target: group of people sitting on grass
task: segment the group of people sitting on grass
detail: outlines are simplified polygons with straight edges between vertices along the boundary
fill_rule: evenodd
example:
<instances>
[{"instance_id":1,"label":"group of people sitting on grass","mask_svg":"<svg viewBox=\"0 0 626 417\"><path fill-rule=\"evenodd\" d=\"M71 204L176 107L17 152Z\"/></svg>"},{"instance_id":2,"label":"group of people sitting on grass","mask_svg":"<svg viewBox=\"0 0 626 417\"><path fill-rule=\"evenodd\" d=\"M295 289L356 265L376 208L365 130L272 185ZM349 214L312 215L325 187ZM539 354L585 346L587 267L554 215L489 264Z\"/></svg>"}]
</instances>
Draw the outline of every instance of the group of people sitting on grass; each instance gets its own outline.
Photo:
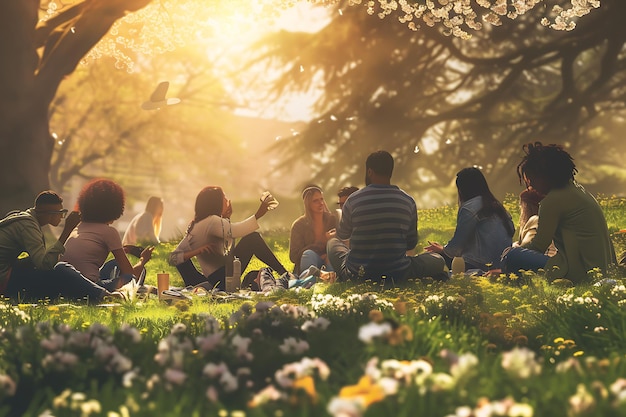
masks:
<instances>
[{"instance_id":1,"label":"group of people sitting on grass","mask_svg":"<svg viewBox=\"0 0 626 417\"><path fill-rule=\"evenodd\" d=\"M365 188L347 187L339 190L338 210L329 210L320 187L311 184L302 191L304 214L292 223L289 244L289 256L295 267L291 272L280 262L259 233L259 221L272 207L272 198L263 199L255 213L242 221L231 221L232 205L221 187L213 186L202 189L195 200L195 213L183 238L169 257L169 262L178 269L186 285L224 289L228 263L232 256L238 257L244 271L254 255L280 276L284 288L306 275L341 281L371 280L394 284L427 277L442 281L449 279L453 258L463 259L464 270L483 275L543 270L549 280L560 278L576 283L589 282L589 271L596 269L606 271L616 260L604 215L598 203L574 178L577 170L572 157L561 146L536 143L524 145L524 154L517 170L520 182L527 187L520 195L519 239L513 243L515 228L510 214L491 192L481 171L473 167L461 169L456 176L459 207L454 235L446 245L431 241L422 253L414 254L418 240L417 207L413 198L391 182L394 163L393 156L384 150L370 154L365 163ZM145 276L145 265L151 258L154 245L138 249L137 242L159 244L163 201L155 197L149 200L145 210L132 220L123 238L111 224L124 213L124 191L114 181L99 179L88 183L80 193L75 211L64 210L62 197L50 190L38 194L33 208L9 213L0 223L0 294L15 300L54 298L86 298L97 303L105 297L122 297L116 290L133 280L141 285ZM47 245L41 229L45 225L58 226L65 216L65 226L54 245ZM126 253L133 253L139 260L133 265Z\"/></svg>"}]
</instances>

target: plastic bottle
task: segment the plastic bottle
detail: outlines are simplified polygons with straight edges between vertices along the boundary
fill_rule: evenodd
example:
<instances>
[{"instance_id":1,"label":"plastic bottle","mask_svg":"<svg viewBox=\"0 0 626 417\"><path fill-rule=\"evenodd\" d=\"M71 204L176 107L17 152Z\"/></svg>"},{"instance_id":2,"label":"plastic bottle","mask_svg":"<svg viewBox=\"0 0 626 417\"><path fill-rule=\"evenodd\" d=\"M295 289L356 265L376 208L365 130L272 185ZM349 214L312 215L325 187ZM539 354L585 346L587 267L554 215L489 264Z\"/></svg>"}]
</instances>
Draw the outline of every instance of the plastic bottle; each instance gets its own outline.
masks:
<instances>
[{"instance_id":1,"label":"plastic bottle","mask_svg":"<svg viewBox=\"0 0 626 417\"><path fill-rule=\"evenodd\" d=\"M241 263L238 257L234 257L233 262L233 282L234 290L232 291L237 291L240 289L241 281Z\"/></svg>"},{"instance_id":2,"label":"plastic bottle","mask_svg":"<svg viewBox=\"0 0 626 417\"><path fill-rule=\"evenodd\" d=\"M451 267L452 267L451 273L453 277L454 276L459 274L463 274L465 271L465 263L463 258L461 257L454 257L452 261Z\"/></svg>"}]
</instances>

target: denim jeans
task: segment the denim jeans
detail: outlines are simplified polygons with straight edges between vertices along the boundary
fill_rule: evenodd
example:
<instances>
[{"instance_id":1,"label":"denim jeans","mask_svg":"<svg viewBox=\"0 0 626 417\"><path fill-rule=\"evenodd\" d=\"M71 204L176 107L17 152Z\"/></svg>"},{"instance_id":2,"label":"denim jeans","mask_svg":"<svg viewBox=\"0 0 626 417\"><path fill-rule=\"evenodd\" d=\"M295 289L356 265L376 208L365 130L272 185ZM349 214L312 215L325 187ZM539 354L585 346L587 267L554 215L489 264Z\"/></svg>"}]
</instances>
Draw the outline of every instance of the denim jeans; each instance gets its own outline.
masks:
<instances>
[{"instance_id":1,"label":"denim jeans","mask_svg":"<svg viewBox=\"0 0 626 417\"><path fill-rule=\"evenodd\" d=\"M337 272L337 281L344 281L354 279L354 275L349 270L346 265L346 258L350 251L347 245L341 240L337 238L328 239L327 246L327 254L328 260L333 270Z\"/></svg>"},{"instance_id":2,"label":"denim jeans","mask_svg":"<svg viewBox=\"0 0 626 417\"><path fill-rule=\"evenodd\" d=\"M330 271L334 271L333 267L325 262L319 254L312 250L305 250L302 255L300 263L300 271L296 271L299 273L305 270L310 266L314 266L318 268L318 269L322 269L322 266L326 266L326 270Z\"/></svg>"},{"instance_id":3,"label":"denim jeans","mask_svg":"<svg viewBox=\"0 0 626 417\"><path fill-rule=\"evenodd\" d=\"M24 262L18 262L13 266L5 295L11 299L20 301L24 300L35 301L46 299L57 299L61 297L76 300L86 299L91 302L99 302L108 291L85 277L67 262L60 262L56 264L53 270L42 270L36 269Z\"/></svg>"},{"instance_id":4,"label":"denim jeans","mask_svg":"<svg viewBox=\"0 0 626 417\"><path fill-rule=\"evenodd\" d=\"M115 259L111 259L104 264L100 269L100 281L97 283L109 291L115 291L120 287L130 282L134 278L135 278L133 274L121 274ZM143 285L145 279L146 271L144 267L138 281L139 285Z\"/></svg>"},{"instance_id":5,"label":"denim jeans","mask_svg":"<svg viewBox=\"0 0 626 417\"><path fill-rule=\"evenodd\" d=\"M443 281L447 280L449 276L445 261L441 255L434 253L423 253L415 256L409 256L410 264L406 271L400 276L391 279L392 282L403 282L409 279L432 277L434 280ZM337 273L338 280L342 281L354 279L355 275L346 267L346 258L350 251L347 245L339 239L333 238L328 241L327 248L328 258L333 268Z\"/></svg>"},{"instance_id":6,"label":"denim jeans","mask_svg":"<svg viewBox=\"0 0 626 417\"><path fill-rule=\"evenodd\" d=\"M542 253L532 250L520 247L512 247L502 258L501 262L502 272L506 274L511 273L517 273L521 270L534 271L544 268L549 258L548 256Z\"/></svg>"}]
</instances>

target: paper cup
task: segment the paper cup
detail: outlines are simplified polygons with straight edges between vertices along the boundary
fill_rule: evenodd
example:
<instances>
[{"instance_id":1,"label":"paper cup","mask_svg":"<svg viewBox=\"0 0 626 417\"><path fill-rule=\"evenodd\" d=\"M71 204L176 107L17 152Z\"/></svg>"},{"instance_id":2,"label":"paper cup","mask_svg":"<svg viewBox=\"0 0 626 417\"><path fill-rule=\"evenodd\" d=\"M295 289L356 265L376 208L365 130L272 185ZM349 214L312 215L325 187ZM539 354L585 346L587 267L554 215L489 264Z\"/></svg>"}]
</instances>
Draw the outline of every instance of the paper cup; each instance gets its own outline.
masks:
<instances>
[{"instance_id":1,"label":"paper cup","mask_svg":"<svg viewBox=\"0 0 626 417\"><path fill-rule=\"evenodd\" d=\"M159 297L161 297L163 291L168 290L169 288L169 274L167 273L161 273L157 274L157 285Z\"/></svg>"}]
</instances>

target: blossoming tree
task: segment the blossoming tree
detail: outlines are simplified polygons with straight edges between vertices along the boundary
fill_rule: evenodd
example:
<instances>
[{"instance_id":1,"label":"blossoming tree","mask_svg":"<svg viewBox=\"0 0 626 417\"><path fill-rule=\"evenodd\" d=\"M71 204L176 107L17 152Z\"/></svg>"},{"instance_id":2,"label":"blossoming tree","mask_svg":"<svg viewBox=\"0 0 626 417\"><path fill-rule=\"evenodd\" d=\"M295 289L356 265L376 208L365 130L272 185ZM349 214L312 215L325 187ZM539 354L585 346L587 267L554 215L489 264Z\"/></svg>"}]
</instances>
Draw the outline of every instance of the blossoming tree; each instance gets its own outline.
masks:
<instances>
[{"instance_id":1,"label":"blossoming tree","mask_svg":"<svg viewBox=\"0 0 626 417\"><path fill-rule=\"evenodd\" d=\"M280 8L294 4L296 0L233 1L169 0L81 0L61 2L57 0L21 0L5 2L0 17L0 93L0 195L0 212L29 206L37 193L49 187L49 169L55 141L49 130L49 108L63 79L71 74L82 60L108 54L116 57L121 68L132 64L132 57L124 51L139 51L150 54L169 49L181 43L185 34L194 33L198 25L206 25L198 11L207 13L220 12L250 13L265 16L275 14ZM373 13L379 5L381 17L400 10L399 19L413 29L418 29L418 22L443 28L450 35L466 38L472 31L482 29L481 20L497 24L503 16L514 18L547 1L535 0L482 0L474 2L467 0L410 1L378 0L364 3L368 13ZM552 24L556 29L570 29L570 18L583 15L601 4L598 0L571 0L572 7L561 10ZM173 30L173 15L182 16L186 24ZM117 23L121 20L132 26L132 30L122 34ZM345 6L362 4L360 0L342 2ZM337 1L317 0L318 4L337 4ZM397 24L396 19L390 19L389 24ZM151 38L159 40L157 48Z\"/></svg>"}]
</instances>

